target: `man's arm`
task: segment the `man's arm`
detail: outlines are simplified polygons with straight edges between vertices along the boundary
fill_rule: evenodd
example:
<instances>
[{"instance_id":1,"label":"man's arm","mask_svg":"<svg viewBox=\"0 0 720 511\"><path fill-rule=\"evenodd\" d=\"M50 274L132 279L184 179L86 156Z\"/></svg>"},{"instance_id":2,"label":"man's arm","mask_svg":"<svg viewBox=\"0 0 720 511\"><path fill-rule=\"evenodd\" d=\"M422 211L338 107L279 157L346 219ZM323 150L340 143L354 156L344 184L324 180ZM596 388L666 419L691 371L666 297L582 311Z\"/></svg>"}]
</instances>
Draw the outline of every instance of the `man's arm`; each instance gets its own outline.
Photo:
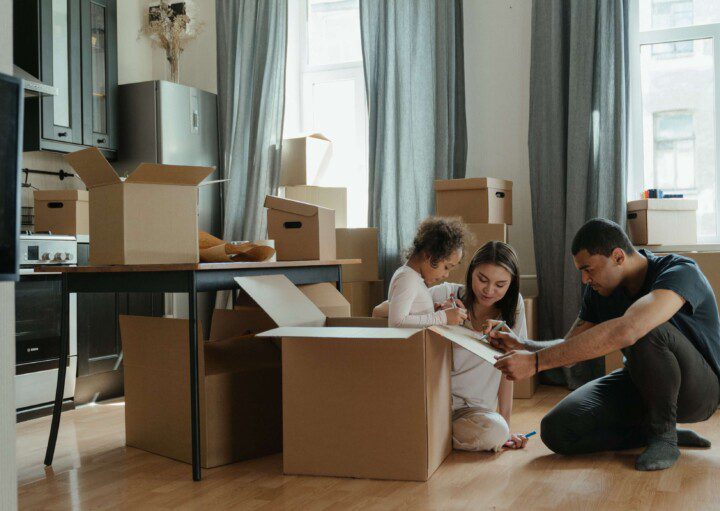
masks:
<instances>
[{"instance_id":1,"label":"man's arm","mask_svg":"<svg viewBox=\"0 0 720 511\"><path fill-rule=\"evenodd\" d=\"M545 341L540 341L528 339L525 343L525 348L529 351L537 351L557 345L562 343L594 327L596 324L585 321L578 317L571 327L564 339L549 340Z\"/></svg>"}]
</instances>

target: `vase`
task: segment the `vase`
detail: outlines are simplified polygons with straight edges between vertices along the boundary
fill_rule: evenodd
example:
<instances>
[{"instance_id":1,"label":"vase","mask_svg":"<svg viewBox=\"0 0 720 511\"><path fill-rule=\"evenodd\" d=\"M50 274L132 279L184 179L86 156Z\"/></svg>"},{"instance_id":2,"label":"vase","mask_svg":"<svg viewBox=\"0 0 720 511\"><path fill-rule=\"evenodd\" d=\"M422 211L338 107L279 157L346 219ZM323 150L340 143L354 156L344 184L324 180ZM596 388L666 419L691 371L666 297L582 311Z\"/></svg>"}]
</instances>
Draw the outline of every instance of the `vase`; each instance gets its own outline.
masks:
<instances>
[{"instance_id":1,"label":"vase","mask_svg":"<svg viewBox=\"0 0 720 511\"><path fill-rule=\"evenodd\" d=\"M179 83L179 60L178 56L168 56L167 59L169 63L170 67L170 81L175 83Z\"/></svg>"}]
</instances>

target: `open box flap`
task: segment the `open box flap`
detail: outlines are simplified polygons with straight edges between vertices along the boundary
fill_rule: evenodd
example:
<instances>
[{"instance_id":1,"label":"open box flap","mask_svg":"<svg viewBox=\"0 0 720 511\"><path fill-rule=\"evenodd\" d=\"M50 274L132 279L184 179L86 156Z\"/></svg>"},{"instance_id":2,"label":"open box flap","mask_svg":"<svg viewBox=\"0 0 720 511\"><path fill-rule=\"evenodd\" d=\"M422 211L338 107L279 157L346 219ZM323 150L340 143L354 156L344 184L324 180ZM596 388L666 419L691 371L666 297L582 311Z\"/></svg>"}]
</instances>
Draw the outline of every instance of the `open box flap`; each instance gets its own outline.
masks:
<instances>
[{"instance_id":1,"label":"open box flap","mask_svg":"<svg viewBox=\"0 0 720 511\"><path fill-rule=\"evenodd\" d=\"M257 335L257 337L303 338L328 338L351 339L392 339L399 340L408 339L421 332L421 329L399 328L345 327L280 327Z\"/></svg>"},{"instance_id":2,"label":"open box flap","mask_svg":"<svg viewBox=\"0 0 720 511\"><path fill-rule=\"evenodd\" d=\"M308 298L284 275L266 275L268 276L244 277L236 277L235 280L238 284L268 315L279 327L292 326L315 326L320 327L324 326L326 318L319 308Z\"/></svg>"},{"instance_id":3,"label":"open box flap","mask_svg":"<svg viewBox=\"0 0 720 511\"><path fill-rule=\"evenodd\" d=\"M494 365L496 361L495 356L504 354L503 352L494 348L488 344L476 340L472 334L481 335L466 328L459 326L432 326L429 330L462 347L488 362Z\"/></svg>"},{"instance_id":4,"label":"open box flap","mask_svg":"<svg viewBox=\"0 0 720 511\"><path fill-rule=\"evenodd\" d=\"M175 185L196 186L214 171L213 167L195 166L167 165L165 164L141 163L126 179L127 183L173 184Z\"/></svg>"},{"instance_id":5,"label":"open box flap","mask_svg":"<svg viewBox=\"0 0 720 511\"><path fill-rule=\"evenodd\" d=\"M90 188L99 186L115 184L121 182L121 180L113 168L102 154L99 149L94 147L70 153L65 155L64 158L74 169L86 187Z\"/></svg>"},{"instance_id":6,"label":"open box flap","mask_svg":"<svg viewBox=\"0 0 720 511\"><path fill-rule=\"evenodd\" d=\"M329 209L299 201L268 195L265 199L264 207L302 216L309 217L317 215L318 211L323 210L331 211Z\"/></svg>"}]
</instances>

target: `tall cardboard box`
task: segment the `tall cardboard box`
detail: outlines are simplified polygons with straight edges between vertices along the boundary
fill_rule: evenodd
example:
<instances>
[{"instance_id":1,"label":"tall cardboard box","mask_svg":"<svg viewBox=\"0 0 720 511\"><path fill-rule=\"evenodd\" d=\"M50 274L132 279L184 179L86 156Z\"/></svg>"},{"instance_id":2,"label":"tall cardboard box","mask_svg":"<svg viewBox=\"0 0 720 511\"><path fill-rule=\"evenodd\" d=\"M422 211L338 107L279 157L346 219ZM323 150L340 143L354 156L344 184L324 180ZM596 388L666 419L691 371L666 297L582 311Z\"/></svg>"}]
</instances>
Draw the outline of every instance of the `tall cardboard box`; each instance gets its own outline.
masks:
<instances>
[{"instance_id":1,"label":"tall cardboard box","mask_svg":"<svg viewBox=\"0 0 720 511\"><path fill-rule=\"evenodd\" d=\"M698 200L682 199L643 199L627 202L627 219L628 232L634 244L639 245L674 245L697 244L697 214Z\"/></svg>"},{"instance_id":2,"label":"tall cardboard box","mask_svg":"<svg viewBox=\"0 0 720 511\"><path fill-rule=\"evenodd\" d=\"M334 211L326 208L297 201L267 195L264 205L268 209L267 214L268 236L275 241L275 247L278 261L307 260L336 260L336 245Z\"/></svg>"},{"instance_id":3,"label":"tall cardboard box","mask_svg":"<svg viewBox=\"0 0 720 511\"><path fill-rule=\"evenodd\" d=\"M34 190L34 232L49 232L53 234L74 235L89 235L89 193L84 190Z\"/></svg>"},{"instance_id":4,"label":"tall cardboard box","mask_svg":"<svg viewBox=\"0 0 720 511\"><path fill-rule=\"evenodd\" d=\"M524 297L525 314L528 336L529 339L536 340L538 331L537 320L537 297ZM533 397L539 384L539 378L537 374L529 378L514 382L514 390L513 397L521 399L527 399Z\"/></svg>"},{"instance_id":5,"label":"tall cardboard box","mask_svg":"<svg viewBox=\"0 0 720 511\"><path fill-rule=\"evenodd\" d=\"M279 186L313 185L321 179L326 171L332 155L332 144L326 137L318 133L310 135L283 139L282 146L280 177Z\"/></svg>"},{"instance_id":6,"label":"tall cardboard box","mask_svg":"<svg viewBox=\"0 0 720 511\"><path fill-rule=\"evenodd\" d=\"M209 339L198 344L202 467L209 468L282 451L281 382L280 351L273 343L250 336L229 338L221 337L233 331L241 332L250 319L241 311L223 311L216 309ZM189 463L191 459L188 320L137 316L119 316L124 358L126 445Z\"/></svg>"},{"instance_id":7,"label":"tall cardboard box","mask_svg":"<svg viewBox=\"0 0 720 511\"><path fill-rule=\"evenodd\" d=\"M283 460L285 474L299 474L423 481L429 478L451 451L451 400L450 395L451 341L477 351L481 345L470 338L459 338L447 327L434 327L427 329L367 328L373 324L386 324L384 320L369 318L326 318L284 275L277 276L235 278L239 285L280 327L258 335L259 337L282 338L283 389Z\"/></svg>"},{"instance_id":8,"label":"tall cardboard box","mask_svg":"<svg viewBox=\"0 0 720 511\"><path fill-rule=\"evenodd\" d=\"M451 270L447 280L448 282L465 284L466 280L466 272L475 253L482 246L489 241L498 241L507 242L507 226L504 224L466 224L473 237L472 241L465 249L462 259L458 265Z\"/></svg>"},{"instance_id":9,"label":"tall cardboard box","mask_svg":"<svg viewBox=\"0 0 720 511\"><path fill-rule=\"evenodd\" d=\"M356 317L370 317L375 306L383 302L384 298L384 280L374 280L372 281L350 282L344 282L342 293L350 304L351 308L351 316Z\"/></svg>"},{"instance_id":10,"label":"tall cardboard box","mask_svg":"<svg viewBox=\"0 0 720 511\"><path fill-rule=\"evenodd\" d=\"M379 274L379 260L378 228L337 228L336 233L337 257L341 259L361 259L361 264L344 266L342 272L342 282L365 282L378 280Z\"/></svg>"},{"instance_id":11,"label":"tall cardboard box","mask_svg":"<svg viewBox=\"0 0 720 511\"><path fill-rule=\"evenodd\" d=\"M65 159L71 164L89 190L90 238L90 265L197 263L199 259L198 234L198 184L214 170L210 167L184 166L142 163L126 179L122 180L97 148L90 148L65 155Z\"/></svg>"},{"instance_id":12,"label":"tall cardboard box","mask_svg":"<svg viewBox=\"0 0 720 511\"><path fill-rule=\"evenodd\" d=\"M280 197L299 201L331 209L335 211L335 227L345 228L347 224L347 189L339 187L325 187L299 185L280 187L278 193Z\"/></svg>"},{"instance_id":13,"label":"tall cardboard box","mask_svg":"<svg viewBox=\"0 0 720 511\"><path fill-rule=\"evenodd\" d=\"M297 286L299 290L315 304L327 318L342 317L351 317L351 305L332 283L316 283L318 284L301 285Z\"/></svg>"},{"instance_id":14,"label":"tall cardboard box","mask_svg":"<svg viewBox=\"0 0 720 511\"><path fill-rule=\"evenodd\" d=\"M512 224L512 181L487 177L477 178L442 180L435 180L436 204L436 211L438 215L448 217L455 216L463 218L465 222L475 224L481 223Z\"/></svg>"}]
</instances>

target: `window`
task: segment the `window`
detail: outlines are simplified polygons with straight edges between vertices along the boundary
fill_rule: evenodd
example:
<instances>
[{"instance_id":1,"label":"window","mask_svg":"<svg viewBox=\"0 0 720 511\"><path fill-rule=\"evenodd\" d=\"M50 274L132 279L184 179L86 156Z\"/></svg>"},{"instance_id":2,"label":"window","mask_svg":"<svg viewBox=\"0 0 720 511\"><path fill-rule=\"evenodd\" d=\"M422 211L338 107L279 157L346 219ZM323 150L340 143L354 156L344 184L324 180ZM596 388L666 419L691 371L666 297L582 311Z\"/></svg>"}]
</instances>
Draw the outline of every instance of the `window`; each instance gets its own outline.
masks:
<instances>
[{"instance_id":1,"label":"window","mask_svg":"<svg viewBox=\"0 0 720 511\"><path fill-rule=\"evenodd\" d=\"M367 227L368 195L367 123L367 108L362 57L358 0L303 0L289 2L288 53L286 84L286 110L284 126L284 137L291 137L300 133L320 132L333 143L332 155L328 170L314 185L347 188L348 204L348 227Z\"/></svg>"},{"instance_id":2,"label":"window","mask_svg":"<svg viewBox=\"0 0 720 511\"><path fill-rule=\"evenodd\" d=\"M720 196L717 192L718 174L717 150L719 129L716 103L720 97L715 59L720 55L720 2L713 0L632 0L630 6L630 146L629 199L638 198L642 189L659 188L668 193L679 193L698 200L698 239L703 242L720 242L719 215Z\"/></svg>"}]
</instances>

